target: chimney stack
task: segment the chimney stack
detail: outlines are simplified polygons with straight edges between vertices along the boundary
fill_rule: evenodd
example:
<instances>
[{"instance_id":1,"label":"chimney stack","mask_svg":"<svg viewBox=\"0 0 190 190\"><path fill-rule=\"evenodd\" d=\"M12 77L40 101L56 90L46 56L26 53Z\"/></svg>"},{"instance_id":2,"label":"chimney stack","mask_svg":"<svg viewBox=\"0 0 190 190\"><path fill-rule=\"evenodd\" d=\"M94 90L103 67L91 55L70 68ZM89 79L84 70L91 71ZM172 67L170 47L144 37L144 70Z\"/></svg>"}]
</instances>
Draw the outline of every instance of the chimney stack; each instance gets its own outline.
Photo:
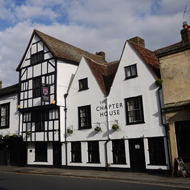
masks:
<instances>
[{"instance_id":1,"label":"chimney stack","mask_svg":"<svg viewBox=\"0 0 190 190\"><path fill-rule=\"evenodd\" d=\"M2 81L0 81L0 89L2 89Z\"/></svg>"},{"instance_id":2,"label":"chimney stack","mask_svg":"<svg viewBox=\"0 0 190 190\"><path fill-rule=\"evenodd\" d=\"M181 31L181 36L182 40L184 43L189 42L190 42L190 27L188 26L186 21L184 21L183 24L183 29Z\"/></svg>"},{"instance_id":3,"label":"chimney stack","mask_svg":"<svg viewBox=\"0 0 190 190\"><path fill-rule=\"evenodd\" d=\"M137 44L138 45L145 48L145 43L144 39L141 38L137 36L128 40L130 41Z\"/></svg>"},{"instance_id":4,"label":"chimney stack","mask_svg":"<svg viewBox=\"0 0 190 190\"><path fill-rule=\"evenodd\" d=\"M99 51L101 52L96 52L96 55L101 56L105 61L105 52L103 51Z\"/></svg>"}]
</instances>

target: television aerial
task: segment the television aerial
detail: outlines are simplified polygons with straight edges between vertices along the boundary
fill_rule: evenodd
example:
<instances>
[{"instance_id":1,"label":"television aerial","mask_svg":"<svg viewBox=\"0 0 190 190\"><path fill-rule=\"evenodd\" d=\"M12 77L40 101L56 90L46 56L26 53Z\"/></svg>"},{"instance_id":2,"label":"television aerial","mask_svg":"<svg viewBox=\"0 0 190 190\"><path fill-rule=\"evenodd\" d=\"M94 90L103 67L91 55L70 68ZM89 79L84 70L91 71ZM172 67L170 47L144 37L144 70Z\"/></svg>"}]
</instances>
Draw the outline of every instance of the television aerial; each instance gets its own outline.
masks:
<instances>
[{"instance_id":1,"label":"television aerial","mask_svg":"<svg viewBox=\"0 0 190 190\"><path fill-rule=\"evenodd\" d=\"M187 5L186 5L183 16L183 19L185 17L185 13L188 12L190 12L190 10L187 10Z\"/></svg>"}]
</instances>

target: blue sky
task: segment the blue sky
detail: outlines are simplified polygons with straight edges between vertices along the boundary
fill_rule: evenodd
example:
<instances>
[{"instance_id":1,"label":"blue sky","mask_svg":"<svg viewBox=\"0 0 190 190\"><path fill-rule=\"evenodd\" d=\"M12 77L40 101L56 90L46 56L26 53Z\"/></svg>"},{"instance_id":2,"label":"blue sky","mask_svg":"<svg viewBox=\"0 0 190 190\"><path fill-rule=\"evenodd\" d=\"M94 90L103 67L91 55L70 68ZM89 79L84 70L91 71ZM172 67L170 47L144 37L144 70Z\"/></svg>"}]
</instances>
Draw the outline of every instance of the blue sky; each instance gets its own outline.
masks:
<instances>
[{"instance_id":1,"label":"blue sky","mask_svg":"<svg viewBox=\"0 0 190 190\"><path fill-rule=\"evenodd\" d=\"M100 51L105 51L107 60L110 61L118 60L120 58L125 41L135 36L139 36L145 39L146 48L153 50L172 44L181 40L180 35L180 31L182 28L182 22L187 21L190 25L190 12L186 12L184 19L183 14L186 4L189 11L190 9L190 0L0 0L0 78L3 82L3 87L9 86L18 82L18 73L15 71L23 55L28 43L33 30L37 29L45 33L71 44L93 53Z\"/></svg>"}]
</instances>

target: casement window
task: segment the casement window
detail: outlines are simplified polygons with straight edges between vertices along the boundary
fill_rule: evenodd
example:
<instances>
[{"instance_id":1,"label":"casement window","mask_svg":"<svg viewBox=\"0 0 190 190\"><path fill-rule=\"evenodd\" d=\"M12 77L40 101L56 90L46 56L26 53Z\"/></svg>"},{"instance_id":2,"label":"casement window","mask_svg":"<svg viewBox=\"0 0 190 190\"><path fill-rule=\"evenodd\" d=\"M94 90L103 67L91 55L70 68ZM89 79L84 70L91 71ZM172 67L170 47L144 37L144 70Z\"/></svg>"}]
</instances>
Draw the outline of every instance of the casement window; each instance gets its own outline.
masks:
<instances>
[{"instance_id":1,"label":"casement window","mask_svg":"<svg viewBox=\"0 0 190 190\"><path fill-rule=\"evenodd\" d=\"M33 98L36 98L41 96L41 92L42 86L41 77L36 77L38 78L34 78L33 81Z\"/></svg>"},{"instance_id":2,"label":"casement window","mask_svg":"<svg viewBox=\"0 0 190 190\"><path fill-rule=\"evenodd\" d=\"M36 142L35 145L35 162L47 162L47 143L45 142Z\"/></svg>"},{"instance_id":3,"label":"casement window","mask_svg":"<svg viewBox=\"0 0 190 190\"><path fill-rule=\"evenodd\" d=\"M142 96L137 96L139 97L134 97L125 99L126 113L126 117L127 125L132 124L144 123L144 115L143 111Z\"/></svg>"},{"instance_id":4,"label":"casement window","mask_svg":"<svg viewBox=\"0 0 190 190\"><path fill-rule=\"evenodd\" d=\"M125 79L127 79L137 77L137 68L136 64L132 65L129 66L125 67L124 66L125 72Z\"/></svg>"},{"instance_id":5,"label":"casement window","mask_svg":"<svg viewBox=\"0 0 190 190\"><path fill-rule=\"evenodd\" d=\"M79 91L85 90L88 89L88 79L86 78L79 80Z\"/></svg>"},{"instance_id":6,"label":"casement window","mask_svg":"<svg viewBox=\"0 0 190 190\"><path fill-rule=\"evenodd\" d=\"M88 162L91 163L100 163L99 154L99 142L97 141L90 141L92 142L88 142Z\"/></svg>"},{"instance_id":7,"label":"casement window","mask_svg":"<svg viewBox=\"0 0 190 190\"><path fill-rule=\"evenodd\" d=\"M112 149L113 155L113 163L116 164L126 164L125 149L124 140L113 140L112 143L113 151Z\"/></svg>"},{"instance_id":8,"label":"casement window","mask_svg":"<svg viewBox=\"0 0 190 190\"><path fill-rule=\"evenodd\" d=\"M31 55L31 65L39 63L43 61L44 61L44 51L41 51L37 53Z\"/></svg>"},{"instance_id":9,"label":"casement window","mask_svg":"<svg viewBox=\"0 0 190 190\"><path fill-rule=\"evenodd\" d=\"M79 123L79 129L86 129L91 128L91 106L90 105L86 106L78 107L78 111Z\"/></svg>"},{"instance_id":10,"label":"casement window","mask_svg":"<svg viewBox=\"0 0 190 190\"><path fill-rule=\"evenodd\" d=\"M0 124L0 128L9 128L9 116L10 104L8 103L6 104L1 104L0 107L0 120L1 118Z\"/></svg>"},{"instance_id":11,"label":"casement window","mask_svg":"<svg viewBox=\"0 0 190 190\"><path fill-rule=\"evenodd\" d=\"M166 164L165 153L164 142L164 138L162 137L157 137L153 138L148 138L149 151L150 165L164 165Z\"/></svg>"},{"instance_id":12,"label":"casement window","mask_svg":"<svg viewBox=\"0 0 190 190\"><path fill-rule=\"evenodd\" d=\"M81 142L71 142L71 156L72 162L81 162Z\"/></svg>"},{"instance_id":13,"label":"casement window","mask_svg":"<svg viewBox=\"0 0 190 190\"><path fill-rule=\"evenodd\" d=\"M44 131L45 127L45 121L48 121L49 119L49 111L45 111L40 110L32 112L32 122L36 123L35 124L35 130L36 132L40 132Z\"/></svg>"}]
</instances>

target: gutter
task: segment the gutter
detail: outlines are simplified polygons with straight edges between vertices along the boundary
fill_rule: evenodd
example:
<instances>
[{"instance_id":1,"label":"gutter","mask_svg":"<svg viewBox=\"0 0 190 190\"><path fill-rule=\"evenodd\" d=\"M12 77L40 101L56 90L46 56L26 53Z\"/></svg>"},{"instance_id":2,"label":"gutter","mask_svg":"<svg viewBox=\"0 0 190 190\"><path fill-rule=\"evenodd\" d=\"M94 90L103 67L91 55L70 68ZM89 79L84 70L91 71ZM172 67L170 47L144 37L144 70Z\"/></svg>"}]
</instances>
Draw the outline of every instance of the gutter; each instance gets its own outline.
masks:
<instances>
[{"instance_id":1,"label":"gutter","mask_svg":"<svg viewBox=\"0 0 190 190\"><path fill-rule=\"evenodd\" d=\"M163 120L162 106L161 103L161 91L162 87L159 87L158 92L157 90L158 94L159 106L160 107L161 121L162 124L165 128L165 130L167 142L167 146L169 161L169 167L170 167L169 169L171 173L172 171L172 166L171 162L172 163L171 148L171 143L169 133L169 125L165 124Z\"/></svg>"}]
</instances>

